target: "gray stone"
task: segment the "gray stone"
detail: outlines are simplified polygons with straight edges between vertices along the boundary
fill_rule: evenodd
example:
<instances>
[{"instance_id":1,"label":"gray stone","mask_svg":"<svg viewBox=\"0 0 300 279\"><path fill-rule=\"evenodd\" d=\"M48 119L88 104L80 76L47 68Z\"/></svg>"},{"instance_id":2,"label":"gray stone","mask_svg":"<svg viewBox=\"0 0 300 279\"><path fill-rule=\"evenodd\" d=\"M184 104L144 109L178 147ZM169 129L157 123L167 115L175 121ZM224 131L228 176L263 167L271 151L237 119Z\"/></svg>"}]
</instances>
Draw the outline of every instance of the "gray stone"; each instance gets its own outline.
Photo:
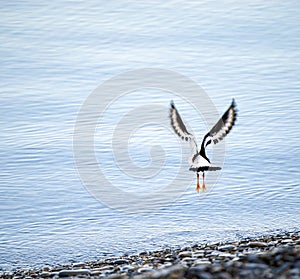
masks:
<instances>
[{"instance_id":1,"label":"gray stone","mask_svg":"<svg viewBox=\"0 0 300 279\"><path fill-rule=\"evenodd\" d=\"M231 259L232 259L236 256L234 255L229 253L221 252L223 253L219 253L217 257L219 259L228 259L226 258Z\"/></svg>"},{"instance_id":2,"label":"gray stone","mask_svg":"<svg viewBox=\"0 0 300 279\"><path fill-rule=\"evenodd\" d=\"M299 269L300 271L300 260L299 260L294 263L294 267Z\"/></svg>"},{"instance_id":3,"label":"gray stone","mask_svg":"<svg viewBox=\"0 0 300 279\"><path fill-rule=\"evenodd\" d=\"M183 278L184 276L184 268L180 265L174 265L172 267L157 271L153 272L153 274L151 274L151 278L156 279L172 279Z\"/></svg>"},{"instance_id":4,"label":"gray stone","mask_svg":"<svg viewBox=\"0 0 300 279\"><path fill-rule=\"evenodd\" d=\"M114 274L110 275L106 278L109 279L123 279L124 277L124 275L120 274Z\"/></svg>"},{"instance_id":5,"label":"gray stone","mask_svg":"<svg viewBox=\"0 0 300 279\"><path fill-rule=\"evenodd\" d=\"M232 245L225 245L221 246L217 249L220 251L229 251L236 250L236 246Z\"/></svg>"},{"instance_id":6,"label":"gray stone","mask_svg":"<svg viewBox=\"0 0 300 279\"><path fill-rule=\"evenodd\" d=\"M83 262L76 262L78 263L73 263L72 266L75 267L84 267L85 265L85 263Z\"/></svg>"},{"instance_id":7,"label":"gray stone","mask_svg":"<svg viewBox=\"0 0 300 279\"><path fill-rule=\"evenodd\" d=\"M121 267L121 270L122 272L127 271L131 271L135 269L135 267L131 265L125 265Z\"/></svg>"},{"instance_id":8,"label":"gray stone","mask_svg":"<svg viewBox=\"0 0 300 279\"><path fill-rule=\"evenodd\" d=\"M165 263L160 266L159 265L159 269L169 268L169 267L173 266L173 263L169 262L167 262Z\"/></svg>"},{"instance_id":9,"label":"gray stone","mask_svg":"<svg viewBox=\"0 0 300 279\"><path fill-rule=\"evenodd\" d=\"M280 275L282 274L288 269L292 266L292 264L288 262L286 262L282 264L276 271L277 274Z\"/></svg>"},{"instance_id":10,"label":"gray stone","mask_svg":"<svg viewBox=\"0 0 300 279\"><path fill-rule=\"evenodd\" d=\"M140 268L137 270L139 273L144 273L153 271L153 268L149 266L144 266Z\"/></svg>"},{"instance_id":11,"label":"gray stone","mask_svg":"<svg viewBox=\"0 0 300 279\"><path fill-rule=\"evenodd\" d=\"M187 257L192 257L192 252L190 251L183 251L178 254L179 258L182 258L180 259Z\"/></svg>"},{"instance_id":12,"label":"gray stone","mask_svg":"<svg viewBox=\"0 0 300 279\"><path fill-rule=\"evenodd\" d=\"M249 269L254 270L261 269L263 270L268 268L268 265L259 263L245 263L244 267L245 269Z\"/></svg>"},{"instance_id":13,"label":"gray stone","mask_svg":"<svg viewBox=\"0 0 300 279\"><path fill-rule=\"evenodd\" d=\"M227 272L222 272L218 274L217 278L220 279L232 279L232 276Z\"/></svg>"},{"instance_id":14,"label":"gray stone","mask_svg":"<svg viewBox=\"0 0 300 279\"><path fill-rule=\"evenodd\" d=\"M102 273L103 272L98 269L92 269L91 271L91 275L94 276L102 274Z\"/></svg>"},{"instance_id":15,"label":"gray stone","mask_svg":"<svg viewBox=\"0 0 300 279\"><path fill-rule=\"evenodd\" d=\"M195 252L197 253L193 253L193 257L198 258L203 258L204 256L204 252Z\"/></svg>"},{"instance_id":16,"label":"gray stone","mask_svg":"<svg viewBox=\"0 0 300 279\"><path fill-rule=\"evenodd\" d=\"M209 254L210 254L216 250L210 249L206 249L204 250L206 255Z\"/></svg>"},{"instance_id":17,"label":"gray stone","mask_svg":"<svg viewBox=\"0 0 300 279\"><path fill-rule=\"evenodd\" d=\"M264 248L262 247L267 247L268 245L267 243L258 241L251 241L253 242L249 242L249 247L253 248L257 247Z\"/></svg>"},{"instance_id":18,"label":"gray stone","mask_svg":"<svg viewBox=\"0 0 300 279\"><path fill-rule=\"evenodd\" d=\"M190 271L194 271L192 272L197 273L204 272L207 268L207 266L205 265L198 265L196 266L191 267L187 270Z\"/></svg>"},{"instance_id":19,"label":"gray stone","mask_svg":"<svg viewBox=\"0 0 300 279\"><path fill-rule=\"evenodd\" d=\"M267 243L268 247L273 247L277 244L273 241L271 241Z\"/></svg>"},{"instance_id":20,"label":"gray stone","mask_svg":"<svg viewBox=\"0 0 300 279\"><path fill-rule=\"evenodd\" d=\"M214 277L211 274L205 271L197 270L197 268L193 268L189 269L186 273L185 278L188 279L195 279L193 278L202 279L211 279Z\"/></svg>"},{"instance_id":21,"label":"gray stone","mask_svg":"<svg viewBox=\"0 0 300 279\"><path fill-rule=\"evenodd\" d=\"M213 273L218 273L222 271L223 269L222 265L218 264L214 264L213 266L212 264L211 271Z\"/></svg>"},{"instance_id":22,"label":"gray stone","mask_svg":"<svg viewBox=\"0 0 300 279\"><path fill-rule=\"evenodd\" d=\"M87 269L80 269L76 270L61 270L58 274L59 277L67 277L72 276L87 275L91 275L91 271Z\"/></svg>"},{"instance_id":23,"label":"gray stone","mask_svg":"<svg viewBox=\"0 0 300 279\"><path fill-rule=\"evenodd\" d=\"M238 274L237 278L250 279L257 279L257 277L253 274L253 270L241 270Z\"/></svg>"},{"instance_id":24,"label":"gray stone","mask_svg":"<svg viewBox=\"0 0 300 279\"><path fill-rule=\"evenodd\" d=\"M92 270L106 271L104 270L112 270L114 267L110 265L107 265L103 266Z\"/></svg>"},{"instance_id":25,"label":"gray stone","mask_svg":"<svg viewBox=\"0 0 300 279\"><path fill-rule=\"evenodd\" d=\"M199 265L208 265L212 263L207 259L203 258L205 259L198 259L194 261L194 266Z\"/></svg>"},{"instance_id":26,"label":"gray stone","mask_svg":"<svg viewBox=\"0 0 300 279\"><path fill-rule=\"evenodd\" d=\"M298 268L292 268L294 269L290 269L288 272L289 275L294 276L299 276L300 278L300 269Z\"/></svg>"},{"instance_id":27,"label":"gray stone","mask_svg":"<svg viewBox=\"0 0 300 279\"><path fill-rule=\"evenodd\" d=\"M176 255L169 253L165 255L165 258L176 258Z\"/></svg>"},{"instance_id":28,"label":"gray stone","mask_svg":"<svg viewBox=\"0 0 300 279\"><path fill-rule=\"evenodd\" d=\"M193 257L187 257L183 259L182 262L187 264L191 264L197 259Z\"/></svg>"},{"instance_id":29,"label":"gray stone","mask_svg":"<svg viewBox=\"0 0 300 279\"><path fill-rule=\"evenodd\" d=\"M113 263L113 264L118 265L127 264L130 262L128 260L124 259L116 259L118 260L114 260Z\"/></svg>"},{"instance_id":30,"label":"gray stone","mask_svg":"<svg viewBox=\"0 0 300 279\"><path fill-rule=\"evenodd\" d=\"M247 260L251 262L256 262L260 261L259 255L257 254L251 254L247 256Z\"/></svg>"},{"instance_id":31,"label":"gray stone","mask_svg":"<svg viewBox=\"0 0 300 279\"><path fill-rule=\"evenodd\" d=\"M43 278L49 277L53 275L51 274L53 273L46 271L43 272L38 275Z\"/></svg>"},{"instance_id":32,"label":"gray stone","mask_svg":"<svg viewBox=\"0 0 300 279\"><path fill-rule=\"evenodd\" d=\"M212 251L209 255L209 257L214 257L219 256L220 252L218 251Z\"/></svg>"},{"instance_id":33,"label":"gray stone","mask_svg":"<svg viewBox=\"0 0 300 279\"><path fill-rule=\"evenodd\" d=\"M147 256L148 254L149 253L145 251L143 252L142 252L138 255L141 256Z\"/></svg>"}]
</instances>

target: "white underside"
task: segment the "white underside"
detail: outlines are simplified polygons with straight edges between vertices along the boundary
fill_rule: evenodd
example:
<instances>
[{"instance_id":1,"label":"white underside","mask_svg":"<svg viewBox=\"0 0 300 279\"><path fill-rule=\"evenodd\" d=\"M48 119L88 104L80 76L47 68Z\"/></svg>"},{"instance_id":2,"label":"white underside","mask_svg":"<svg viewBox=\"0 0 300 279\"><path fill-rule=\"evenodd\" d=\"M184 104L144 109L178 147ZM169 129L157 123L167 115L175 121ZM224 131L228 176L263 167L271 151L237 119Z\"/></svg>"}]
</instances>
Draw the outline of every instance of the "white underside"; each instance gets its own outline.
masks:
<instances>
[{"instance_id":1,"label":"white underside","mask_svg":"<svg viewBox=\"0 0 300 279\"><path fill-rule=\"evenodd\" d=\"M204 158L200 155L198 155L195 159L193 163L192 163L190 167L192 168L207 167L211 167L212 165Z\"/></svg>"}]
</instances>

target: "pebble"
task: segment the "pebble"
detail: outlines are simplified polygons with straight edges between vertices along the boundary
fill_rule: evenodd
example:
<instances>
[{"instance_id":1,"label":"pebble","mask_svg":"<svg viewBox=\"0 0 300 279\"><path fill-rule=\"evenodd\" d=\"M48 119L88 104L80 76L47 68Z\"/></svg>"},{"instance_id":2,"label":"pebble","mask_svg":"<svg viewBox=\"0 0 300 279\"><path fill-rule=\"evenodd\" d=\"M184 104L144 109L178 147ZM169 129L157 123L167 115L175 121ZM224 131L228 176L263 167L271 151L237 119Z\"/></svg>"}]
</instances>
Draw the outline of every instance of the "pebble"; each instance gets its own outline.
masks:
<instances>
[{"instance_id":1,"label":"pebble","mask_svg":"<svg viewBox=\"0 0 300 279\"><path fill-rule=\"evenodd\" d=\"M202 279L212 279L213 277L210 273L206 272L201 272L203 271L197 272L197 270L189 270L186 275L185 278L188 279L195 279L193 278Z\"/></svg>"},{"instance_id":2,"label":"pebble","mask_svg":"<svg viewBox=\"0 0 300 279\"><path fill-rule=\"evenodd\" d=\"M213 251L206 256L211 257L216 257L220 255L222 253L218 251Z\"/></svg>"},{"instance_id":3,"label":"pebble","mask_svg":"<svg viewBox=\"0 0 300 279\"><path fill-rule=\"evenodd\" d=\"M50 277L52 274L51 273L47 271L42 271L44 272L40 273L40 277L45 278Z\"/></svg>"},{"instance_id":4,"label":"pebble","mask_svg":"<svg viewBox=\"0 0 300 279\"><path fill-rule=\"evenodd\" d=\"M231 259L235 258L235 254L233 254L222 252L224 253L221 253L218 255L217 256L218 259L227 259L227 258Z\"/></svg>"},{"instance_id":5,"label":"pebble","mask_svg":"<svg viewBox=\"0 0 300 279\"><path fill-rule=\"evenodd\" d=\"M191 264L196 260L196 258L190 257L185 257L182 261L182 263Z\"/></svg>"},{"instance_id":6,"label":"pebble","mask_svg":"<svg viewBox=\"0 0 300 279\"><path fill-rule=\"evenodd\" d=\"M294 269L290 269L288 272L289 275L294 276L299 276L300 278L300 269L298 268L292 268Z\"/></svg>"},{"instance_id":7,"label":"pebble","mask_svg":"<svg viewBox=\"0 0 300 279\"><path fill-rule=\"evenodd\" d=\"M135 267L131 265L125 265L121 267L121 271L124 271L122 272L127 271L131 271L135 269Z\"/></svg>"},{"instance_id":8,"label":"pebble","mask_svg":"<svg viewBox=\"0 0 300 279\"><path fill-rule=\"evenodd\" d=\"M153 268L144 266L145 267L142 267L137 270L139 273L143 273L153 271Z\"/></svg>"},{"instance_id":9,"label":"pebble","mask_svg":"<svg viewBox=\"0 0 300 279\"><path fill-rule=\"evenodd\" d=\"M113 268L113 266L109 265L106 265L102 266L96 269L101 271L112 270Z\"/></svg>"},{"instance_id":10,"label":"pebble","mask_svg":"<svg viewBox=\"0 0 300 279\"><path fill-rule=\"evenodd\" d=\"M174 265L174 266L167 268L163 270L155 271L151 274L151 278L156 279L172 279L183 278L184 276L184 268L180 265Z\"/></svg>"},{"instance_id":11,"label":"pebble","mask_svg":"<svg viewBox=\"0 0 300 279\"><path fill-rule=\"evenodd\" d=\"M206 279L215 278L221 279L244 278L281 278L300 279L300 232L293 232L293 233L274 235L267 237L253 238L244 239L239 242L235 242L208 244L198 244L189 248L177 249L170 249L141 253L137 255L109 258L101 261L73 263L68 266L58 267L46 267L41 269L21 270L12 272L0 271L0 279L20 279L26 278L34 279L39 278L50 279L67 278L72 279L86 278L99 279L103 278L116 279L173 279L177 278L196 279L202 278Z\"/></svg>"},{"instance_id":12,"label":"pebble","mask_svg":"<svg viewBox=\"0 0 300 279\"><path fill-rule=\"evenodd\" d=\"M87 269L79 269L75 270L61 270L58 274L59 277L67 277L72 276L87 275L91 275L91 271Z\"/></svg>"},{"instance_id":13,"label":"pebble","mask_svg":"<svg viewBox=\"0 0 300 279\"><path fill-rule=\"evenodd\" d=\"M197 259L199 260L195 260L194 265L208 265L212 263L208 260L204 259Z\"/></svg>"},{"instance_id":14,"label":"pebble","mask_svg":"<svg viewBox=\"0 0 300 279\"><path fill-rule=\"evenodd\" d=\"M112 264L116 265L129 264L129 261L125 259L118 259L112 262L114 263Z\"/></svg>"},{"instance_id":15,"label":"pebble","mask_svg":"<svg viewBox=\"0 0 300 279\"><path fill-rule=\"evenodd\" d=\"M236 246L232 245L225 245L221 246L217 249L220 251L231 251L236 249Z\"/></svg>"},{"instance_id":16,"label":"pebble","mask_svg":"<svg viewBox=\"0 0 300 279\"><path fill-rule=\"evenodd\" d=\"M232 279L232 276L227 272L222 272L218 274L218 279Z\"/></svg>"},{"instance_id":17,"label":"pebble","mask_svg":"<svg viewBox=\"0 0 300 279\"><path fill-rule=\"evenodd\" d=\"M257 247L261 247L261 248L269 246L268 245L268 244L264 242L257 241L253 241L248 243L249 247L253 248Z\"/></svg>"},{"instance_id":18,"label":"pebble","mask_svg":"<svg viewBox=\"0 0 300 279\"><path fill-rule=\"evenodd\" d=\"M195 252L197 253L193 253L193 257L198 258L203 258L204 257L204 253L202 252L198 253L200 252Z\"/></svg>"},{"instance_id":19,"label":"pebble","mask_svg":"<svg viewBox=\"0 0 300 279\"><path fill-rule=\"evenodd\" d=\"M185 251L181 252L178 254L179 258L183 259L184 258L188 257L192 257L192 252L190 251Z\"/></svg>"},{"instance_id":20,"label":"pebble","mask_svg":"<svg viewBox=\"0 0 300 279\"><path fill-rule=\"evenodd\" d=\"M269 267L265 264L253 263L249 262L251 263L245 263L244 266L245 269L251 269L249 270L260 269L266 269Z\"/></svg>"}]
</instances>

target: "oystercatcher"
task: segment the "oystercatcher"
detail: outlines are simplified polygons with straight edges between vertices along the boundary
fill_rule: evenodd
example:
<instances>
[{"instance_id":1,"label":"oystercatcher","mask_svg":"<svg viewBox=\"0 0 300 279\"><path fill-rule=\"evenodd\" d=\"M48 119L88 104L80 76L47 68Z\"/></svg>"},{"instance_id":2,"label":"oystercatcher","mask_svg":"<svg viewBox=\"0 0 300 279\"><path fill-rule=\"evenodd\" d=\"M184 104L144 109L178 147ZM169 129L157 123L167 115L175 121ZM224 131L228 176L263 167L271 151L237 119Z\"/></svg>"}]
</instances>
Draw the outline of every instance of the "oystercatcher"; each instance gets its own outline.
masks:
<instances>
[{"instance_id":1,"label":"oystercatcher","mask_svg":"<svg viewBox=\"0 0 300 279\"><path fill-rule=\"evenodd\" d=\"M217 166L212 165L206 154L205 150L208 145L212 143L215 144L222 140L231 130L236 121L237 113L236 104L234 99L229 107L220 119L204 137L202 141L200 150L198 149L196 141L194 135L187 131L187 129L183 122L182 118L177 110L173 101L171 101L170 113L171 125L177 135L183 140L191 143L192 153L189 159L190 166L189 170L196 172L197 180L196 190L198 193L200 189L199 176L199 172L202 172L202 190L204 191L206 188L204 181L205 171L214 171L219 170L222 168Z\"/></svg>"}]
</instances>

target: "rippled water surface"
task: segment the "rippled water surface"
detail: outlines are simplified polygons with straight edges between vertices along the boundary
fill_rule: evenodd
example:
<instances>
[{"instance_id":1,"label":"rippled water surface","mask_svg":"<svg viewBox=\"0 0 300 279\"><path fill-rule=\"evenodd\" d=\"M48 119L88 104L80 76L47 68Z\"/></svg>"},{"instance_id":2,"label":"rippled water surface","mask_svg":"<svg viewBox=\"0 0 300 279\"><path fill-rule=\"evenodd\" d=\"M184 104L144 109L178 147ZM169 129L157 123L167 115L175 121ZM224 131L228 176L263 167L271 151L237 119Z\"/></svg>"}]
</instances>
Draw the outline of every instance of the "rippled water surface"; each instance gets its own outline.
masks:
<instances>
[{"instance_id":1,"label":"rippled water surface","mask_svg":"<svg viewBox=\"0 0 300 279\"><path fill-rule=\"evenodd\" d=\"M108 256L199 242L229 239L273 231L299 229L300 195L299 148L300 128L300 10L299 2L295 1L264 3L260 1L229 1L225 3L203 1L199 4L180 1L153 4L97 1L74 2L70 1L31 2L13 1L0 5L1 98L0 117L1 126L0 161L0 267L4 269L96 259ZM156 68L172 70L191 79L203 88L219 112L223 113L234 96L239 108L238 122L226 140L226 154L223 169L215 181L212 174L207 175L207 193L199 195L195 192L195 176L188 171L188 163L180 158L189 155L189 146L180 144L168 125L168 104L173 99L199 140L208 127L195 108L206 100L199 100L194 105L163 88L138 88L133 92L122 92L101 113L95 133L95 156L106 177L114 187L109 198L118 197L123 210L117 210L100 202L89 194L79 177L73 155L73 138L75 122L81 106L92 91L101 83L122 73L141 68ZM131 197L137 193L142 207L144 194L150 194L152 199L144 200L145 205L155 205L150 212L132 211ZM161 202L160 191L171 194L168 203ZM186 91L183 95L197 98L196 93ZM182 192L172 198L178 186ZM100 94L104 103L110 96Z\"/></svg>"}]
</instances>

